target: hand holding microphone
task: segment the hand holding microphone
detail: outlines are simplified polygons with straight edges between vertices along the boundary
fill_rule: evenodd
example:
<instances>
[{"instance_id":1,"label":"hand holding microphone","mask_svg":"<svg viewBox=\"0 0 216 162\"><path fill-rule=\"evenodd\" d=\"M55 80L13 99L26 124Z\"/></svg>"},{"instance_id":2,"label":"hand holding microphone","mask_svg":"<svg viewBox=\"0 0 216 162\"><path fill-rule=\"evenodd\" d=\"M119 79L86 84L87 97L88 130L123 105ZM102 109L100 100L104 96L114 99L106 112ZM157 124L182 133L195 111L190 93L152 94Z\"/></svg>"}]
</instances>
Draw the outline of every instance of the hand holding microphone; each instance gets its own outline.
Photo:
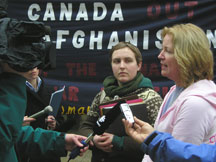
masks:
<instances>
[{"instance_id":1,"label":"hand holding microphone","mask_svg":"<svg viewBox=\"0 0 216 162\"><path fill-rule=\"evenodd\" d=\"M30 123L36 120L36 119L28 117L29 116L24 116L24 117L23 121L22 126L26 126L31 124Z\"/></svg>"},{"instance_id":2,"label":"hand holding microphone","mask_svg":"<svg viewBox=\"0 0 216 162\"><path fill-rule=\"evenodd\" d=\"M95 136L93 135L102 135L109 126L120 114L121 113L120 106L123 102L124 103L126 102L123 100L121 101L120 101L108 112L97 120L94 127L93 128L93 132L88 136L86 140L82 141L82 143L84 146L84 147L88 145L89 141ZM68 162L72 159L73 159L78 155L79 155L81 147L77 147L73 150L72 150L71 154L70 154Z\"/></svg>"},{"instance_id":3,"label":"hand holding microphone","mask_svg":"<svg viewBox=\"0 0 216 162\"><path fill-rule=\"evenodd\" d=\"M47 106L42 110L28 117L32 118L36 118L35 119L39 117L40 116L45 115L43 114L48 114L48 113L53 111L53 108L49 105Z\"/></svg>"},{"instance_id":4,"label":"hand holding microphone","mask_svg":"<svg viewBox=\"0 0 216 162\"><path fill-rule=\"evenodd\" d=\"M45 120L45 121L47 124L47 129L50 130L54 130L56 127L57 122L56 121L55 117L53 115L49 115Z\"/></svg>"}]
</instances>

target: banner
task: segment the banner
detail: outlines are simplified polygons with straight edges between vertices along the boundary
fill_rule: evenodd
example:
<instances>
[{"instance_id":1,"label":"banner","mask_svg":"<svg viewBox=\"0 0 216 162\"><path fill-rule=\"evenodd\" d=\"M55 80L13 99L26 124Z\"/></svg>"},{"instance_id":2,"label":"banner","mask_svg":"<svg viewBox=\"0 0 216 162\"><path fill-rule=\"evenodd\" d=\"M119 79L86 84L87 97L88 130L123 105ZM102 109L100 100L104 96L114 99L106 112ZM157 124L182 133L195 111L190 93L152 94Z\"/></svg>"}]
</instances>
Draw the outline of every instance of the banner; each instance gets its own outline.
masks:
<instances>
[{"instance_id":1,"label":"banner","mask_svg":"<svg viewBox=\"0 0 216 162\"><path fill-rule=\"evenodd\" d=\"M155 90L163 97L174 83L166 78L162 77L160 73L160 65L157 57L161 49L162 45L160 33L163 27L181 23L192 23L197 25L203 29L209 39L215 60L216 46L216 5L215 0L191 0L187 1L173 0L162 1L144 0L140 1L132 0L110 0L92 1L86 0L82 1L76 0L18 0L11 0L8 5L8 17L15 18L20 20L35 21L39 21L43 22L47 25L51 26L52 32L51 38L47 36L46 39L51 39L56 42L57 62L57 69L41 73L45 79L46 85L54 90L57 90L65 85L65 91L63 95L63 100L61 109L63 114L74 115L78 115L85 114L88 110L95 95L103 88L102 83L105 77L112 74L109 58L109 50L120 41L125 41L130 42L139 48L143 57L142 74L152 80Z\"/></svg>"}]
</instances>

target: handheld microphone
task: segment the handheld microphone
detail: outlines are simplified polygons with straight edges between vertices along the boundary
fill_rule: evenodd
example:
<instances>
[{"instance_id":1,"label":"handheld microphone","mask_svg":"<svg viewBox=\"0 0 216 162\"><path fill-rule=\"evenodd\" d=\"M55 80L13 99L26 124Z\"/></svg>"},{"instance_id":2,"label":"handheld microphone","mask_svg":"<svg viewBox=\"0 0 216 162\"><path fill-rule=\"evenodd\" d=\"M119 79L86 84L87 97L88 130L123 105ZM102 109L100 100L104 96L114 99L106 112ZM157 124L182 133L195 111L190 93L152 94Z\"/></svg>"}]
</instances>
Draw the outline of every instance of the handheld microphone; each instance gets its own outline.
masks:
<instances>
[{"instance_id":1,"label":"handheld microphone","mask_svg":"<svg viewBox=\"0 0 216 162\"><path fill-rule=\"evenodd\" d=\"M121 112L120 105L123 103L125 103L125 100L122 100L120 101L110 110L104 115L97 120L95 126L93 128L94 136L95 134L99 135L103 134L105 131L114 120L119 116Z\"/></svg>"},{"instance_id":2,"label":"handheld microphone","mask_svg":"<svg viewBox=\"0 0 216 162\"><path fill-rule=\"evenodd\" d=\"M46 114L53 111L53 108L49 105L47 106L42 110L28 117L32 118L36 118L35 119L42 115Z\"/></svg>"},{"instance_id":3,"label":"handheld microphone","mask_svg":"<svg viewBox=\"0 0 216 162\"><path fill-rule=\"evenodd\" d=\"M121 100L110 110L104 115L97 120L94 127L93 126L93 131L87 138L87 139L81 142L84 146L84 147L88 145L89 141L93 138L94 135L100 135L104 133L105 131L109 126L120 114L121 113L120 106L123 103L125 103L125 100ZM76 147L70 154L68 162L72 159L73 159L78 155L79 155L81 147Z\"/></svg>"}]
</instances>

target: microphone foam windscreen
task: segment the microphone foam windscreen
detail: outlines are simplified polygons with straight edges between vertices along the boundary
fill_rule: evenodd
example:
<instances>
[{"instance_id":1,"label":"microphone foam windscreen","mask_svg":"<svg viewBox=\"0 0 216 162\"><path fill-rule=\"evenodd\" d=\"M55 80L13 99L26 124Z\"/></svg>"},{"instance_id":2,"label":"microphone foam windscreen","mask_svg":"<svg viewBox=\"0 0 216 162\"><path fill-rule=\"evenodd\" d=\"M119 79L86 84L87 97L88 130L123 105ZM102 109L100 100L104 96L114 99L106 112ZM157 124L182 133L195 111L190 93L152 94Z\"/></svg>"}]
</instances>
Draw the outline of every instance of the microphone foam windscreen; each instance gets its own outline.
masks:
<instances>
[{"instance_id":1,"label":"microphone foam windscreen","mask_svg":"<svg viewBox=\"0 0 216 162\"><path fill-rule=\"evenodd\" d=\"M53 110L53 109L50 105L46 107L45 107L44 111L47 113L54 111Z\"/></svg>"}]
</instances>

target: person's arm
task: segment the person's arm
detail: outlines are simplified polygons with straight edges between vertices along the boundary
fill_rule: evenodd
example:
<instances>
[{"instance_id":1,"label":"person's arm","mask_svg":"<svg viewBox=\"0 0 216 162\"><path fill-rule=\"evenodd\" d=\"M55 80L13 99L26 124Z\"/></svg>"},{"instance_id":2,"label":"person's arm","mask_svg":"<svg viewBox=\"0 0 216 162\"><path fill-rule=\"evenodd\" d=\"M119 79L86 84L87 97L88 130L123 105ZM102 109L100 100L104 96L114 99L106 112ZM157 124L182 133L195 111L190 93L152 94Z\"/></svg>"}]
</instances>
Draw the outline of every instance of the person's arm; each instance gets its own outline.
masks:
<instances>
[{"instance_id":1,"label":"person's arm","mask_svg":"<svg viewBox=\"0 0 216 162\"><path fill-rule=\"evenodd\" d=\"M147 123L140 120L135 117L135 121L134 125L123 119L123 121L127 134L133 138L137 143L141 144L141 147L144 152L149 155L154 162L159 162L163 161L170 162L174 161L177 162L194 162L194 161L198 162L202 162L206 161L213 162L216 160L216 145L211 145L203 144L199 145L199 146L187 143L182 142L175 139L169 134L155 131L153 127Z\"/></svg>"},{"instance_id":2,"label":"person's arm","mask_svg":"<svg viewBox=\"0 0 216 162\"><path fill-rule=\"evenodd\" d=\"M148 154L154 162L159 162L163 161L168 162L174 162L172 161L179 162L208 162L206 161L212 162L216 161L216 145L211 145L203 144L199 145L199 146L187 143L182 142L175 139L169 134L155 131L142 143L142 150Z\"/></svg>"},{"instance_id":3,"label":"person's arm","mask_svg":"<svg viewBox=\"0 0 216 162\"><path fill-rule=\"evenodd\" d=\"M23 77L19 75L11 73L4 73L0 75L0 108L1 106L0 113L0 148L1 152L9 152L12 148L14 144L18 137L20 129L22 125L23 119L25 113L26 105L26 94L25 83L26 79Z\"/></svg>"},{"instance_id":4,"label":"person's arm","mask_svg":"<svg viewBox=\"0 0 216 162\"><path fill-rule=\"evenodd\" d=\"M40 155L50 156L53 155L61 156L65 156L67 155L67 151L72 151L76 146L81 147L82 147L81 141L86 139L86 137L78 135L66 133L68 134L66 134L54 131L45 130L40 128L38 128L34 130L32 127L28 126L24 126L21 130L18 140L17 144L19 152L20 152L29 156L30 157L36 157ZM85 149L81 149L81 155L89 148L87 147L83 148Z\"/></svg>"}]
</instances>

